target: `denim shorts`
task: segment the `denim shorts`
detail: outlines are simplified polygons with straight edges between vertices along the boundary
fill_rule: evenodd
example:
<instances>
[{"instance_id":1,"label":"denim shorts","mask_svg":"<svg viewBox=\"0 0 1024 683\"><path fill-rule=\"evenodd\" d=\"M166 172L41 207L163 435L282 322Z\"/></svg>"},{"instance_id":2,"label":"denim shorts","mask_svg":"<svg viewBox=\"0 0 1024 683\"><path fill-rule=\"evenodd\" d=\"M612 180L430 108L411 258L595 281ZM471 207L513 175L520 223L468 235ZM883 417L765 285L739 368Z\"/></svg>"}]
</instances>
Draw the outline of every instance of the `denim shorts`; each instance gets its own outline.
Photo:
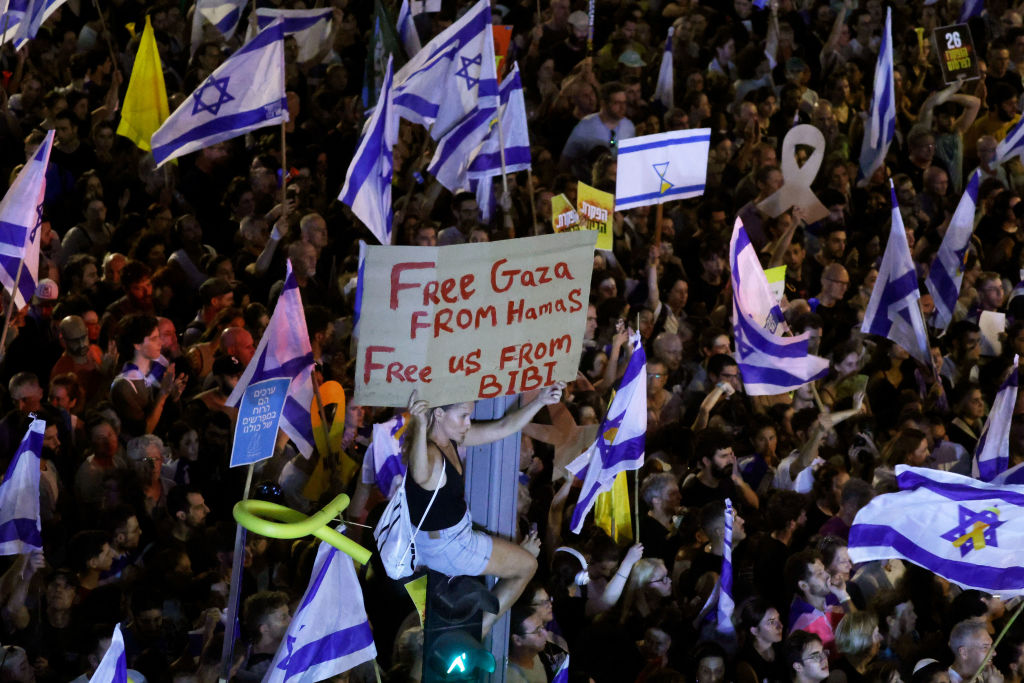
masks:
<instances>
[{"instance_id":1,"label":"denim shorts","mask_svg":"<svg viewBox=\"0 0 1024 683\"><path fill-rule=\"evenodd\" d=\"M492 553L493 541L489 534L473 530L471 517L467 511L462 520L454 526L438 531L420 531L415 538L416 567L424 566L449 576L478 576L483 574Z\"/></svg>"}]
</instances>

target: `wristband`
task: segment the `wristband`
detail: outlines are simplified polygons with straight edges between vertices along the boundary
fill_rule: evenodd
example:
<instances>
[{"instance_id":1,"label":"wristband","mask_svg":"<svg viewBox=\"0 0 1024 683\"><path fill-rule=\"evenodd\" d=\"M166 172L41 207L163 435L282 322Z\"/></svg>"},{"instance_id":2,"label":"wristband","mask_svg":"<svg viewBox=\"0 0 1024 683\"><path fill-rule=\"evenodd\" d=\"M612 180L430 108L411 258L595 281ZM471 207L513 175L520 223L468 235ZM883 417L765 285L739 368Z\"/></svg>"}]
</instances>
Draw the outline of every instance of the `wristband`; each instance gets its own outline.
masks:
<instances>
[{"instance_id":1,"label":"wristband","mask_svg":"<svg viewBox=\"0 0 1024 683\"><path fill-rule=\"evenodd\" d=\"M842 593L835 594L837 599L842 604L847 602L851 600L849 593L845 591Z\"/></svg>"},{"instance_id":2,"label":"wristband","mask_svg":"<svg viewBox=\"0 0 1024 683\"><path fill-rule=\"evenodd\" d=\"M272 230L270 237L270 239L276 242L282 241L282 236L276 225L275 225Z\"/></svg>"}]
</instances>

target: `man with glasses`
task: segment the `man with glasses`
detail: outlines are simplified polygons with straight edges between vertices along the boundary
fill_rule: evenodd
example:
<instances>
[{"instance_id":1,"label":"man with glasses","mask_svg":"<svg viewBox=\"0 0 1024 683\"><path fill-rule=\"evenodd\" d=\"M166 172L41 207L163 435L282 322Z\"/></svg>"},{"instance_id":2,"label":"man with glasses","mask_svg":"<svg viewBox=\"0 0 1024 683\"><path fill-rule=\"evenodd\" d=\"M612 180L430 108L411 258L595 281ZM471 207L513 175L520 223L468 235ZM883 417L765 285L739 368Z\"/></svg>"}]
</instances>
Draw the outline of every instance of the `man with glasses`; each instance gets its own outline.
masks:
<instances>
[{"instance_id":1,"label":"man with glasses","mask_svg":"<svg viewBox=\"0 0 1024 683\"><path fill-rule=\"evenodd\" d=\"M547 633L540 613L529 607L514 606L511 611L509 654L509 665L505 680L509 683L547 683L548 675L539 656L547 644Z\"/></svg>"},{"instance_id":2,"label":"man with glasses","mask_svg":"<svg viewBox=\"0 0 1024 683\"><path fill-rule=\"evenodd\" d=\"M812 309L822 320L823 334L820 347L820 353L828 353L838 341L849 338L850 331L857 319L855 311L845 299L851 283L850 275L842 264L835 262L825 267L820 278L821 290L818 296L809 300Z\"/></svg>"},{"instance_id":3,"label":"man with glasses","mask_svg":"<svg viewBox=\"0 0 1024 683\"><path fill-rule=\"evenodd\" d=\"M985 620L969 619L956 624L950 633L949 646L954 654L954 660L948 671L951 683L960 683L973 677L993 648L993 639L986 629ZM1003 681L1003 677L993 665L990 659L977 679L978 683L994 683ZM996 652L992 652L993 660Z\"/></svg>"},{"instance_id":4,"label":"man with glasses","mask_svg":"<svg viewBox=\"0 0 1024 683\"><path fill-rule=\"evenodd\" d=\"M803 631L796 631L786 639L783 645L783 650L786 664L790 671L790 680L796 683L816 683L826 679L829 675L829 670L827 653L820 638L814 634Z\"/></svg>"},{"instance_id":5,"label":"man with glasses","mask_svg":"<svg viewBox=\"0 0 1024 683\"><path fill-rule=\"evenodd\" d=\"M622 83L614 81L601 86L601 109L596 113L585 116L573 129L563 149L559 164L562 170L571 171L577 178L589 178L591 154L594 147L601 147L612 150L614 155L617 151L618 142L635 136L634 124L626 117L627 99L626 88Z\"/></svg>"}]
</instances>

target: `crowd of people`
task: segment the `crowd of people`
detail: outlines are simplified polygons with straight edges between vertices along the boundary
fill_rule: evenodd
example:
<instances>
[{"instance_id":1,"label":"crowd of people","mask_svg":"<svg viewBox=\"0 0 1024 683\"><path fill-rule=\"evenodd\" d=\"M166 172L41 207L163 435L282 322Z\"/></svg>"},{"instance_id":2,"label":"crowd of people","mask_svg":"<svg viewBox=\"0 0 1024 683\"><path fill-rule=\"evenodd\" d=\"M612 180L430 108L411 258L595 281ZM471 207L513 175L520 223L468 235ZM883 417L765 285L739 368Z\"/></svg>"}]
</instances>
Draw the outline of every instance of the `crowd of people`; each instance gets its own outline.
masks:
<instances>
[{"instance_id":1,"label":"crowd of people","mask_svg":"<svg viewBox=\"0 0 1024 683\"><path fill-rule=\"evenodd\" d=\"M519 238L552 232L552 196L575 200L578 181L614 193L617 140L674 129L709 128L711 139L704 196L666 204L660 227L651 206L614 213L614 250L596 253L578 378L531 406L521 440L517 539L473 538L475 573L496 573L508 579L503 597L511 620L506 681L548 682L568 655L571 681L939 681L1024 679L1024 629L1017 627L992 646L1015 602L959 587L899 559L851 566L846 541L858 509L895 487L894 467L903 464L967 473L993 396L1024 346L1019 282L1024 264L1024 169L1018 160L995 164L997 144L1019 120L1024 89L1024 10L1008 0L988 0L969 24L981 76L944 84L932 29L959 22L957 0L774 0L761 10L747 0L597 1L592 29L582 0L514 0L493 6L495 24L512 25L510 56L520 67L530 127L532 170L508 176L509 196L486 222L472 192L448 192L423 171L433 152L424 129L403 122L394 156L395 243L428 246ZM335 0L331 33L313 60L301 61L295 38L286 39L287 167L282 169L282 131L269 128L203 149L163 168L115 130L145 17L152 21L172 111L243 42L244 26L227 42L210 27L191 45L192 6L131 0L95 4L70 0L23 47L0 48L0 177L10 182L52 128L35 297L11 316L0 366L0 473L6 470L33 416L46 421L40 491L43 550L0 559L0 682L88 680L121 623L132 681L208 683L219 678L235 536L231 507L243 495L244 477L228 466L235 412L225 401L254 354L291 262L304 305L317 379L352 387L351 341L358 240L374 238L337 199L365 117L361 90L374 74L366 54L375 19L372 4ZM978 173L976 224L952 325L931 335L932 367L922 367L899 345L858 332L889 234L891 177L921 283L965 187ZM647 460L638 477L639 538L613 539L590 521L578 536L567 527L579 490L564 470L566 448L580 428L598 425L628 361L630 328L638 328L647 356ZM766 266L786 265L783 307L792 331L811 331L813 352L830 360L829 376L788 396L749 397L733 353L728 243L737 215ZM263 679L309 579L317 540L279 541L248 534L241 577L242 610L229 676L241 682ZM347 519L372 526L386 498L360 470L373 427L396 412L348 402L341 457L303 457L285 437L257 470L252 494L310 512L341 491L354 497ZM388 682L421 679L423 632L409 595L373 561L359 572L380 665ZM784 184L782 141L798 122L817 126L826 142L813 188L829 215L809 224L798 208L770 217L758 205ZM881 170L858 182L859 156L887 9L891 9L897 133ZM456 442L471 432L466 411L448 406L433 412L432 443L409 460L417 487L428 483L442 457L450 480L462 481ZM723 637L711 602L725 552L726 502L730 499L735 637ZM415 17L424 44L471 3L445 1L441 11ZM669 27L675 87L668 107L653 96ZM1010 464L1024 460L1024 419L1013 419ZM998 339L978 326L985 312L1005 314L1006 328ZM375 680L373 665L363 665L338 680ZM933 329L935 304L922 284L921 309ZM373 538L353 523L348 532L369 547Z\"/></svg>"}]
</instances>

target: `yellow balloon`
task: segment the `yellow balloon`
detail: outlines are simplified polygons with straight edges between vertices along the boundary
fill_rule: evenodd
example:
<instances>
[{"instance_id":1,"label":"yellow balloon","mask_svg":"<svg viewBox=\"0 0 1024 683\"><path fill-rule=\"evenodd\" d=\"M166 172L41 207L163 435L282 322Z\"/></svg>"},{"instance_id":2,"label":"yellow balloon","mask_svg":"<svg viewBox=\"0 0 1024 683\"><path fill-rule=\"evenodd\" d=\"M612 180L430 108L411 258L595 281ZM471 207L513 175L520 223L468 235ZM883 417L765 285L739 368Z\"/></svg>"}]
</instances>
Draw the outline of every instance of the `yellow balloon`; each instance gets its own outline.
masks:
<instances>
[{"instance_id":1,"label":"yellow balloon","mask_svg":"<svg viewBox=\"0 0 1024 683\"><path fill-rule=\"evenodd\" d=\"M351 557L360 564L365 564L370 558L372 552L328 526L349 503L349 497L345 494L339 494L321 510L309 517L298 511L269 501L255 500L241 500L233 507L233 516L238 523L250 531L270 538L291 539L312 535L330 544Z\"/></svg>"}]
</instances>

